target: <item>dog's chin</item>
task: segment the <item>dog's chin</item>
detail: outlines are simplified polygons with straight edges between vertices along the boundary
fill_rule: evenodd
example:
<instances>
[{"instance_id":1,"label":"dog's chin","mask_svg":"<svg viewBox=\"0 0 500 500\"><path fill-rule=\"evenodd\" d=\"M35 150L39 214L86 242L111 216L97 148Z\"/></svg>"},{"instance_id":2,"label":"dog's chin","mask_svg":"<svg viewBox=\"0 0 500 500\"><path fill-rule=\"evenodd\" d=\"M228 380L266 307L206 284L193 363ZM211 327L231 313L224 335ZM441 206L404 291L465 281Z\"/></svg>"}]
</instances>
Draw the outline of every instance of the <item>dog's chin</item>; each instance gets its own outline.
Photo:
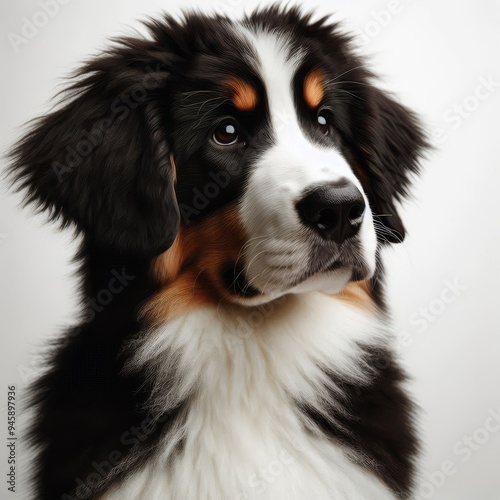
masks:
<instances>
[{"instance_id":1,"label":"dog's chin","mask_svg":"<svg viewBox=\"0 0 500 500\"><path fill-rule=\"evenodd\" d=\"M369 279L373 275L373 271L366 266L360 268L349 265L343 265L337 264L326 270L310 274L305 274L303 278L297 282L289 283L284 279L282 284L275 281L271 286L270 282L259 284L254 282L251 276L246 275L244 269L233 266L231 271L226 272L226 282L232 285L228 288L234 298L234 302L249 306L263 304L289 294L300 294L312 292L320 292L328 294L338 294L351 282Z\"/></svg>"},{"instance_id":2,"label":"dog's chin","mask_svg":"<svg viewBox=\"0 0 500 500\"><path fill-rule=\"evenodd\" d=\"M289 290L289 293L296 294L318 291L329 294L335 294L341 292L348 284L351 280L352 276L352 269L348 267L341 267L337 269L316 274L306 279Z\"/></svg>"}]
</instances>

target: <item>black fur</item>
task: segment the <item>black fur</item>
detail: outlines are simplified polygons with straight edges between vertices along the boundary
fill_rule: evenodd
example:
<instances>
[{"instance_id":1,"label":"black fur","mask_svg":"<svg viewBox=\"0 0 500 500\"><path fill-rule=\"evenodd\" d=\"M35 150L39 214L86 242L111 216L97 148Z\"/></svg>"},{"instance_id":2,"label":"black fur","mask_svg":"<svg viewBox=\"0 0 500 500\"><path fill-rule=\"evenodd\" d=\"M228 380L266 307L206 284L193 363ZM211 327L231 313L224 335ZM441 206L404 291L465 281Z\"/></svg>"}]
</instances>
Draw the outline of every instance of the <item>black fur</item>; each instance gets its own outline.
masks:
<instances>
[{"instance_id":1,"label":"black fur","mask_svg":"<svg viewBox=\"0 0 500 500\"><path fill-rule=\"evenodd\" d=\"M226 75L242 75L266 95L251 67L242 63L242 54L252 52L231 35L232 20L189 13L181 23L170 17L148 23L152 41L129 38L119 40L108 50L79 69L60 108L34 122L30 130L13 151L11 173L19 187L27 189L26 199L81 234L82 318L80 324L68 330L50 356L50 370L32 388L37 414L30 436L40 452L34 476L36 498L47 500L62 498L92 498L144 461L159 435L165 432L176 418L183 418L182 405L171 414L159 416L135 437L132 430L150 419L144 407L150 390L144 373L121 374L124 360L121 354L124 343L137 336L143 326L136 316L141 305L159 286L148 275L151 259L170 246L181 223L189 223L239 197L254 158L272 142L264 98L255 113L237 115L248 134L246 142L229 160L206 147L216 121L236 112L225 105L220 83ZM406 232L394 204L407 194L411 174L417 173L419 156L427 143L414 115L372 84L372 75L352 52L349 39L325 20L313 23L298 10L273 7L254 13L245 22L250 26L290 33L295 44L308 50L307 65L299 71L295 87L300 91L300 77L313 67L329 68L331 79L349 76L333 90L339 146L360 175L377 220L380 243L402 241ZM343 430L305 410L311 420L333 439L340 440L372 460L374 470L404 499L412 484L412 458L417 448L409 416L409 403L399 388L401 373L388 352L366 353L379 368L379 376L372 387L362 389L345 385L350 412L335 416L342 421ZM114 271L134 277L101 312L91 306L92 299L107 287ZM194 197L215 177L220 180L219 192L200 207ZM110 461L111 452L117 452L122 468L97 479L95 465ZM385 308L379 275L373 283L378 305ZM176 188L171 152L178 168ZM208 97L216 99L201 114ZM310 113L298 103L303 119Z\"/></svg>"},{"instance_id":2,"label":"black fur","mask_svg":"<svg viewBox=\"0 0 500 500\"><path fill-rule=\"evenodd\" d=\"M412 415L414 407L400 386L405 378L390 351L365 348L367 365L375 369L377 376L371 385L361 387L340 379L334 374L328 374L335 387L339 387L345 395L342 411L335 406L328 407L329 419L310 408L306 402L298 402L305 415L329 436L352 449L357 456L360 464L371 469L401 498L408 499L414 483L414 461L418 448ZM338 403L339 395L332 395L332 399Z\"/></svg>"}]
</instances>

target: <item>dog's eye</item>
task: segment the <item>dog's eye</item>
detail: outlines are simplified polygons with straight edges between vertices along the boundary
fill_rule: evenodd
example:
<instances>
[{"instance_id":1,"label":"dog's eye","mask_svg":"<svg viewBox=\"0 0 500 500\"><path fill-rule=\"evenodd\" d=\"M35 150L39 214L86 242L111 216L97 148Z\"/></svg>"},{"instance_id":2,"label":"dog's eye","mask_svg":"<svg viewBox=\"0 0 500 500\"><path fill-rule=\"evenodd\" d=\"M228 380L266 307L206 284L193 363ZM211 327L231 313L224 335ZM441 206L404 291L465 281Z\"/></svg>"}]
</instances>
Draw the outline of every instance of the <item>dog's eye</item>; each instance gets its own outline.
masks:
<instances>
[{"instance_id":1,"label":"dog's eye","mask_svg":"<svg viewBox=\"0 0 500 500\"><path fill-rule=\"evenodd\" d=\"M229 122L224 122L217 127L213 135L213 141L217 144L223 146L229 146L237 143L239 139L239 134L238 129L234 122L228 121Z\"/></svg>"},{"instance_id":2,"label":"dog's eye","mask_svg":"<svg viewBox=\"0 0 500 500\"><path fill-rule=\"evenodd\" d=\"M327 118L325 114L320 113L318 116L317 120L319 127L319 128L323 135L327 136L332 134L332 127L329 123Z\"/></svg>"}]
</instances>

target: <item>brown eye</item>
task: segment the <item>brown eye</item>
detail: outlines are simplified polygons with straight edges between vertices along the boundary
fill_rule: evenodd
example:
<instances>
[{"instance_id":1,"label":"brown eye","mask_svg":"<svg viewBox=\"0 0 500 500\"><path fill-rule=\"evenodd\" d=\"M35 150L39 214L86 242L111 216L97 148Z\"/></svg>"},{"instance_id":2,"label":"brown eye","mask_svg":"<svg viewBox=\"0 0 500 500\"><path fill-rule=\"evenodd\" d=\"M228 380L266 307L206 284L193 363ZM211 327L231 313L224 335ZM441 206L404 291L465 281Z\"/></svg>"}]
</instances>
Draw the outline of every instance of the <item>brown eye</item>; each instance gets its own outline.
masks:
<instances>
[{"instance_id":1,"label":"brown eye","mask_svg":"<svg viewBox=\"0 0 500 500\"><path fill-rule=\"evenodd\" d=\"M331 131L331 127L328 123L327 119L321 114L319 114L317 119L319 126L319 127L324 136L330 135Z\"/></svg>"},{"instance_id":2,"label":"brown eye","mask_svg":"<svg viewBox=\"0 0 500 500\"><path fill-rule=\"evenodd\" d=\"M225 122L218 126L213 135L213 139L216 144L223 146L227 146L232 145L238 142L239 136L237 128L235 124L231 122Z\"/></svg>"}]
</instances>

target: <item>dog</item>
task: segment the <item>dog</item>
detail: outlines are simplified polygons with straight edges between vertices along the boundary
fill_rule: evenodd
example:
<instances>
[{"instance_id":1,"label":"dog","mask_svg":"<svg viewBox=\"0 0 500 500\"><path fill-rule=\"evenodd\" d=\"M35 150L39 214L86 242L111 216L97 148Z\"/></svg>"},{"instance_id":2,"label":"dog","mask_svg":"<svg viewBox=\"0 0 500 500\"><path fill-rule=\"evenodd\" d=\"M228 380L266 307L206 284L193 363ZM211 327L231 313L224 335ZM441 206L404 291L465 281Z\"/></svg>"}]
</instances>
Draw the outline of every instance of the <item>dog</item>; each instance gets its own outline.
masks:
<instances>
[{"instance_id":1,"label":"dog","mask_svg":"<svg viewBox=\"0 0 500 500\"><path fill-rule=\"evenodd\" d=\"M31 402L35 415L29 437L37 456L32 472L34 496L39 499L249 500L404 499L411 498L419 446L414 420L414 406L402 387L406 377L395 358L380 255L381 247L402 241L406 233L398 209L420 167L428 143L418 117L379 87L346 33L327 18L318 20L296 8L273 6L256 11L239 21L194 12L145 21L147 34L120 38L77 70L58 108L39 118L13 148L10 174L28 202L47 212L49 218L74 229L80 241L81 314L49 351L48 369L31 388Z\"/></svg>"}]
</instances>

